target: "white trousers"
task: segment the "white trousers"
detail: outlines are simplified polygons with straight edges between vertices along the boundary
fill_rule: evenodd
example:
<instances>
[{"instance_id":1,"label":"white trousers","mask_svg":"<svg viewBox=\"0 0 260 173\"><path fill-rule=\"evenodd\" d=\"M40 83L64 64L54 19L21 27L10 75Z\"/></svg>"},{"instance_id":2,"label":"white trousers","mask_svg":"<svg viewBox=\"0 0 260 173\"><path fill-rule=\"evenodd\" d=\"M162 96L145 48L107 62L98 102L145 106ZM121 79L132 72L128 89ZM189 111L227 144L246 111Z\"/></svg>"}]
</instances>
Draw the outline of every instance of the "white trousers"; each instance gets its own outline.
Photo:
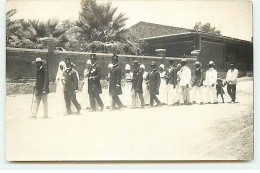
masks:
<instances>
[{"instance_id":1,"label":"white trousers","mask_svg":"<svg viewBox=\"0 0 260 173\"><path fill-rule=\"evenodd\" d=\"M216 91L216 87L214 84L213 88L211 85L207 85L206 88L206 96L207 102L212 102L213 99L213 102L217 102L218 101L217 98Z\"/></svg>"},{"instance_id":2,"label":"white trousers","mask_svg":"<svg viewBox=\"0 0 260 173\"><path fill-rule=\"evenodd\" d=\"M203 90L203 86L199 87L200 86L194 86L193 89L193 101L204 102L204 97L203 94L204 96ZM199 93L199 99L197 99L197 93Z\"/></svg>"},{"instance_id":3,"label":"white trousers","mask_svg":"<svg viewBox=\"0 0 260 173\"><path fill-rule=\"evenodd\" d=\"M173 85L169 84L167 86L167 104L171 105L172 104L176 103L179 99L178 100L178 96L176 88L173 88Z\"/></svg>"}]
</instances>

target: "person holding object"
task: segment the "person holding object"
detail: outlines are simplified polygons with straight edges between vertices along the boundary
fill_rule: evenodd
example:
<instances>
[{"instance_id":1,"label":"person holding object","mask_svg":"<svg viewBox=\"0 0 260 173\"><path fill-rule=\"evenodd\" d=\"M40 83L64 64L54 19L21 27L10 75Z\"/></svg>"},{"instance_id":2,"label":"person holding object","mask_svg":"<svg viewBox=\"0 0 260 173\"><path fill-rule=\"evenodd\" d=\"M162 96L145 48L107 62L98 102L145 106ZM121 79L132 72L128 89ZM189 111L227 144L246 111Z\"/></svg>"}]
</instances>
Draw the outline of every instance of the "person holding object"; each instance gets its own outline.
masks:
<instances>
[{"instance_id":1,"label":"person holding object","mask_svg":"<svg viewBox=\"0 0 260 173\"><path fill-rule=\"evenodd\" d=\"M178 105L178 101L176 92L177 78L177 71L175 67L174 66L174 62L173 60L169 60L169 67L166 71L166 79L167 93L168 103L170 103L170 105Z\"/></svg>"},{"instance_id":2,"label":"person holding object","mask_svg":"<svg viewBox=\"0 0 260 173\"><path fill-rule=\"evenodd\" d=\"M140 69L140 64L137 59L136 61L135 59L134 64L134 70L132 82L132 108L134 109L136 108L137 100L137 94L141 102L141 108L144 108L145 106L143 94L143 89L142 85L143 81L143 71L144 70Z\"/></svg>"},{"instance_id":3,"label":"person holding object","mask_svg":"<svg viewBox=\"0 0 260 173\"><path fill-rule=\"evenodd\" d=\"M182 59L181 62L181 66L182 66L180 70L179 76L179 80L180 80L179 84L181 88L183 99L184 104L187 105L192 105L191 101L190 100L190 91L191 75L191 70L185 65L187 64L186 59Z\"/></svg>"},{"instance_id":4,"label":"person holding object","mask_svg":"<svg viewBox=\"0 0 260 173\"><path fill-rule=\"evenodd\" d=\"M34 88L35 92L35 98L33 106L32 118L37 118L38 111L40 103L42 100L44 110L44 114L43 118L48 118L48 100L47 95L50 93L49 88L49 82L48 73L46 69L42 66L47 62L44 60L43 60L39 57L37 57L35 61L32 62L32 64L34 64L37 66L36 81Z\"/></svg>"},{"instance_id":5,"label":"person holding object","mask_svg":"<svg viewBox=\"0 0 260 173\"><path fill-rule=\"evenodd\" d=\"M231 63L230 65L230 69L228 71L226 76L227 90L228 93L231 98L231 102L232 104L235 103L236 97L236 87L237 83L238 71L235 67L235 63Z\"/></svg>"},{"instance_id":6,"label":"person holding object","mask_svg":"<svg viewBox=\"0 0 260 173\"><path fill-rule=\"evenodd\" d=\"M148 83L149 92L150 96L150 106L153 107L154 101L158 104L156 105L159 106L161 105L161 101L158 99L156 95L159 95L159 90L161 81L159 72L156 69L157 64L155 63L157 62L153 61L151 63L151 68L152 70L148 73L147 77Z\"/></svg>"},{"instance_id":7,"label":"person holding object","mask_svg":"<svg viewBox=\"0 0 260 173\"><path fill-rule=\"evenodd\" d=\"M132 97L131 96L131 91L132 85L133 73L129 70L131 70L131 66L128 64L126 64L125 69L125 83L123 88L124 98L123 96L123 101L126 106L131 106Z\"/></svg>"},{"instance_id":8,"label":"person holding object","mask_svg":"<svg viewBox=\"0 0 260 173\"><path fill-rule=\"evenodd\" d=\"M76 94L78 91L78 78L77 73L73 68L72 69L73 65L69 58L66 59L66 64L67 68L64 72L63 75L64 77L63 82L65 87L64 88L64 96L66 104L67 113L68 115L72 113L71 108L71 102L73 103L77 110L77 114L80 114L81 107L76 98Z\"/></svg>"},{"instance_id":9,"label":"person holding object","mask_svg":"<svg viewBox=\"0 0 260 173\"><path fill-rule=\"evenodd\" d=\"M111 110L114 110L116 106L117 105L119 109L123 107L123 105L119 97L117 96L122 94L121 81L121 70L119 66L118 65L118 56L116 55L114 55L112 59L113 68L112 69L110 75L109 92L109 93L112 97L112 106Z\"/></svg>"},{"instance_id":10,"label":"person holding object","mask_svg":"<svg viewBox=\"0 0 260 173\"><path fill-rule=\"evenodd\" d=\"M197 92L199 92L199 101L201 106L203 103L203 82L204 78L203 71L201 68L201 66L202 64L198 61L195 62L195 67L193 81L193 85L192 83L193 89L193 104L197 104L196 103Z\"/></svg>"},{"instance_id":11,"label":"person holding object","mask_svg":"<svg viewBox=\"0 0 260 173\"><path fill-rule=\"evenodd\" d=\"M215 65L213 61L209 61L208 67L210 68L206 71L206 75L205 79L204 84L206 88L206 95L208 104L211 104L211 95L213 99L213 104L218 104L216 89L217 73L218 72L214 69L214 65Z\"/></svg>"},{"instance_id":12,"label":"person holding object","mask_svg":"<svg viewBox=\"0 0 260 173\"><path fill-rule=\"evenodd\" d=\"M104 108L104 105L100 97L100 95L102 92L101 84L100 81L102 77L101 71L101 67L97 64L97 59L96 54L91 54L91 68L88 75L88 90L90 103L91 109L91 111L96 111L96 100L101 109L102 112Z\"/></svg>"}]
</instances>

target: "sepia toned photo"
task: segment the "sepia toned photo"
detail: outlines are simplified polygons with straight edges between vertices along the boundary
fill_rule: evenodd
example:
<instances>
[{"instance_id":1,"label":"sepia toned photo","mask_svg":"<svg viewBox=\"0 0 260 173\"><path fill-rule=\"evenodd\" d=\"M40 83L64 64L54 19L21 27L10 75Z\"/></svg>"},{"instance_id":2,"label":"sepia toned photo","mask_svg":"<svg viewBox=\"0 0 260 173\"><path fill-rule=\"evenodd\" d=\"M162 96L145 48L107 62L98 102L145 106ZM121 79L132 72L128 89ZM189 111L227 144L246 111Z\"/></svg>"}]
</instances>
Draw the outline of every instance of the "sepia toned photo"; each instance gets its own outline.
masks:
<instances>
[{"instance_id":1,"label":"sepia toned photo","mask_svg":"<svg viewBox=\"0 0 260 173\"><path fill-rule=\"evenodd\" d=\"M190 0L186 1L172 0L50 0L7 0L6 7L6 161L203 161L207 160L216 161L246 161L254 159L254 143L253 38L253 3L249 0Z\"/></svg>"}]
</instances>

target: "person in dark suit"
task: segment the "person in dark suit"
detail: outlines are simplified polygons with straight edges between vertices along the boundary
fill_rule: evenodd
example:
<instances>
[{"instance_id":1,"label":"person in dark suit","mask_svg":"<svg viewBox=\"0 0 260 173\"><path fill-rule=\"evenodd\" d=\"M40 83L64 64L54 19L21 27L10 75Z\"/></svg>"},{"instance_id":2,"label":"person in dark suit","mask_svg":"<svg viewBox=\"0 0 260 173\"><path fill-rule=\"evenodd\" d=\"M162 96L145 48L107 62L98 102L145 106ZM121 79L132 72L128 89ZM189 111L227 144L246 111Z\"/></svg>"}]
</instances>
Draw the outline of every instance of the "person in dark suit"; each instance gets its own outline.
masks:
<instances>
[{"instance_id":1,"label":"person in dark suit","mask_svg":"<svg viewBox=\"0 0 260 173\"><path fill-rule=\"evenodd\" d=\"M144 74L143 70L140 69L140 63L136 60L135 59L133 66L134 64L134 69L132 83L132 108L136 108L137 93L141 102L141 108L144 108L145 106L143 94L143 89L142 85L143 81L143 72Z\"/></svg>"},{"instance_id":2,"label":"person in dark suit","mask_svg":"<svg viewBox=\"0 0 260 173\"><path fill-rule=\"evenodd\" d=\"M48 118L48 103L47 94L50 93L49 86L49 82L48 73L46 69L42 66L47 62L44 60L42 60L39 56L35 61L31 62L36 65L37 65L36 82L34 87L35 93L35 98L33 106L32 118L37 118L38 110L40 103L42 100L44 111L44 117L42 118Z\"/></svg>"},{"instance_id":3,"label":"person in dark suit","mask_svg":"<svg viewBox=\"0 0 260 173\"><path fill-rule=\"evenodd\" d=\"M201 69L202 64L198 61L196 61L195 64L195 68L194 73L193 82L192 86L194 87L193 94L193 104L197 104L196 103L197 92L199 92L199 100L201 106L204 102L202 101L204 101L203 96L203 83L204 77L202 67Z\"/></svg>"},{"instance_id":4,"label":"person in dark suit","mask_svg":"<svg viewBox=\"0 0 260 173\"><path fill-rule=\"evenodd\" d=\"M90 103L91 109L91 111L96 111L96 100L101 109L102 112L104 108L104 105L101 99L99 94L103 93L102 92L102 90L100 80L102 77L101 71L101 67L97 64L97 59L96 54L91 54L91 63L92 65L88 75L88 90Z\"/></svg>"},{"instance_id":5,"label":"person in dark suit","mask_svg":"<svg viewBox=\"0 0 260 173\"><path fill-rule=\"evenodd\" d=\"M110 75L109 92L109 93L112 97L112 106L111 110L114 110L116 105L118 105L119 108L122 108L123 106L123 105L119 97L117 96L122 94L121 81L121 70L119 66L118 65L118 56L116 55L114 55L112 59L113 68L112 69Z\"/></svg>"},{"instance_id":6,"label":"person in dark suit","mask_svg":"<svg viewBox=\"0 0 260 173\"><path fill-rule=\"evenodd\" d=\"M169 60L169 67L166 71L166 82L168 93L168 97L169 101L168 102L172 104L170 105L178 105L181 103L178 100L176 93L177 77L177 70L174 66L174 62L173 60Z\"/></svg>"},{"instance_id":7,"label":"person in dark suit","mask_svg":"<svg viewBox=\"0 0 260 173\"><path fill-rule=\"evenodd\" d=\"M161 103L159 99L158 99L156 95L159 95L160 79L160 75L158 71L156 69L156 62L152 61L151 64L151 66L152 70L148 73L147 77L149 90L150 98L150 106L153 107L154 100L157 104L157 106L161 105Z\"/></svg>"},{"instance_id":8,"label":"person in dark suit","mask_svg":"<svg viewBox=\"0 0 260 173\"><path fill-rule=\"evenodd\" d=\"M70 59L66 59L66 65L67 69L65 70L63 74L64 78L63 80L64 86L64 96L66 104L67 113L68 115L72 113L71 108L71 102L73 103L77 110L77 114L80 114L81 106L78 102L76 98L76 94L78 91L78 79L77 72L73 69L73 65Z\"/></svg>"}]
</instances>

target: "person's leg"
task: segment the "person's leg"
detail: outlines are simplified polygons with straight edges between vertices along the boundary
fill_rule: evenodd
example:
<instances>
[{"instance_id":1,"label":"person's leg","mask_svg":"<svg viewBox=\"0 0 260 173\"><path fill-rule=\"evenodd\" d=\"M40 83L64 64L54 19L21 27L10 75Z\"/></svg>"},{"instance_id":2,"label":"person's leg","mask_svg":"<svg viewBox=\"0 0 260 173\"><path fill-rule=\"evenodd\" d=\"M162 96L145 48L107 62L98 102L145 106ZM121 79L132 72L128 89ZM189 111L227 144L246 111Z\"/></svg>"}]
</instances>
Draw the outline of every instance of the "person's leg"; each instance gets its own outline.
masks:
<instances>
[{"instance_id":1,"label":"person's leg","mask_svg":"<svg viewBox=\"0 0 260 173\"><path fill-rule=\"evenodd\" d=\"M101 99L99 94L96 94L95 97L96 100L101 109L102 111L104 107L104 105L102 99Z\"/></svg>"},{"instance_id":2,"label":"person's leg","mask_svg":"<svg viewBox=\"0 0 260 173\"><path fill-rule=\"evenodd\" d=\"M181 86L181 91L184 104L186 103L186 98L185 91L185 87L183 86Z\"/></svg>"},{"instance_id":3,"label":"person's leg","mask_svg":"<svg viewBox=\"0 0 260 173\"><path fill-rule=\"evenodd\" d=\"M48 95L46 94L42 95L41 96L43 104L44 112L44 118L48 118Z\"/></svg>"},{"instance_id":4,"label":"person's leg","mask_svg":"<svg viewBox=\"0 0 260 173\"><path fill-rule=\"evenodd\" d=\"M228 84L227 87L227 91L231 99L231 103L233 101L232 90L231 92L232 88L231 85Z\"/></svg>"},{"instance_id":5,"label":"person's leg","mask_svg":"<svg viewBox=\"0 0 260 173\"><path fill-rule=\"evenodd\" d=\"M94 95L92 93L90 94L89 95L90 106L92 111L96 111L96 102L94 98Z\"/></svg>"},{"instance_id":6,"label":"person's leg","mask_svg":"<svg viewBox=\"0 0 260 173\"><path fill-rule=\"evenodd\" d=\"M123 105L119 97L118 96L117 94L115 97L114 95L115 101L115 102L119 107L123 107Z\"/></svg>"},{"instance_id":7,"label":"person's leg","mask_svg":"<svg viewBox=\"0 0 260 173\"><path fill-rule=\"evenodd\" d=\"M157 105L161 105L161 102L156 95L154 95L154 99L157 104Z\"/></svg>"},{"instance_id":8,"label":"person's leg","mask_svg":"<svg viewBox=\"0 0 260 173\"><path fill-rule=\"evenodd\" d=\"M132 97L132 108L136 108L136 97L137 95L135 91L133 89L131 93Z\"/></svg>"},{"instance_id":9,"label":"person's leg","mask_svg":"<svg viewBox=\"0 0 260 173\"><path fill-rule=\"evenodd\" d=\"M41 96L35 96L34 102L33 103L33 107L32 116L36 118L38 114L38 111L41 99Z\"/></svg>"},{"instance_id":10,"label":"person's leg","mask_svg":"<svg viewBox=\"0 0 260 173\"><path fill-rule=\"evenodd\" d=\"M225 102L224 99L223 94L221 94L222 102L224 103Z\"/></svg>"},{"instance_id":11,"label":"person's leg","mask_svg":"<svg viewBox=\"0 0 260 173\"><path fill-rule=\"evenodd\" d=\"M115 109L116 103L116 99L115 95L112 95L112 109Z\"/></svg>"},{"instance_id":12,"label":"person's leg","mask_svg":"<svg viewBox=\"0 0 260 173\"><path fill-rule=\"evenodd\" d=\"M211 97L210 86L206 86L206 93L207 103L211 103Z\"/></svg>"},{"instance_id":13,"label":"person's leg","mask_svg":"<svg viewBox=\"0 0 260 173\"><path fill-rule=\"evenodd\" d=\"M150 94L150 106L153 107L154 97L155 96Z\"/></svg>"},{"instance_id":14,"label":"person's leg","mask_svg":"<svg viewBox=\"0 0 260 173\"><path fill-rule=\"evenodd\" d=\"M71 112L71 101L69 97L69 94L66 90L66 92L64 92L64 97L66 105L67 113L70 114L71 114L72 110Z\"/></svg>"},{"instance_id":15,"label":"person's leg","mask_svg":"<svg viewBox=\"0 0 260 173\"><path fill-rule=\"evenodd\" d=\"M190 104L191 103L190 96L190 89L189 88L185 88L186 92L187 103Z\"/></svg>"},{"instance_id":16,"label":"person's leg","mask_svg":"<svg viewBox=\"0 0 260 173\"><path fill-rule=\"evenodd\" d=\"M202 87L198 87L199 95L199 100L200 104L203 104L204 100L203 93L203 87L201 86Z\"/></svg>"},{"instance_id":17,"label":"person's leg","mask_svg":"<svg viewBox=\"0 0 260 173\"><path fill-rule=\"evenodd\" d=\"M235 102L236 98L236 85L234 85L232 86L233 94L233 102Z\"/></svg>"},{"instance_id":18,"label":"person's leg","mask_svg":"<svg viewBox=\"0 0 260 173\"><path fill-rule=\"evenodd\" d=\"M79 112L81 109L81 107L76 98L76 94L72 94L71 96L71 100L76 108L78 113L79 113Z\"/></svg>"},{"instance_id":19,"label":"person's leg","mask_svg":"<svg viewBox=\"0 0 260 173\"><path fill-rule=\"evenodd\" d=\"M197 90L200 88L198 86L194 86L193 89L193 104L195 104L197 100L196 97L197 99Z\"/></svg>"},{"instance_id":20,"label":"person's leg","mask_svg":"<svg viewBox=\"0 0 260 173\"><path fill-rule=\"evenodd\" d=\"M214 86L212 87L211 85L211 95L212 93L214 103L217 103L218 102L216 92L216 87Z\"/></svg>"},{"instance_id":21,"label":"person's leg","mask_svg":"<svg viewBox=\"0 0 260 173\"><path fill-rule=\"evenodd\" d=\"M142 108L145 107L144 96L143 98L143 93L138 93L140 101L141 101L141 106Z\"/></svg>"}]
</instances>

